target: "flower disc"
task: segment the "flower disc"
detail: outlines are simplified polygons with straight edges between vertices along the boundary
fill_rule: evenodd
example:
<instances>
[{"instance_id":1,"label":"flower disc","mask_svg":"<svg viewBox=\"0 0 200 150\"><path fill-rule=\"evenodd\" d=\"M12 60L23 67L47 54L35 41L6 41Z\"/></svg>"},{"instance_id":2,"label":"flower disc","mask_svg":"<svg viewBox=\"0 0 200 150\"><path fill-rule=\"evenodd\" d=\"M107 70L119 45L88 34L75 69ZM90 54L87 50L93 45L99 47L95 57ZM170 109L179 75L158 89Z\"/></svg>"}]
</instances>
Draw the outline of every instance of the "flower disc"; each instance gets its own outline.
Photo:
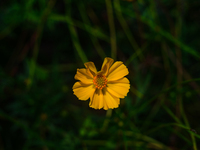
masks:
<instances>
[{"instance_id":1,"label":"flower disc","mask_svg":"<svg viewBox=\"0 0 200 150\"><path fill-rule=\"evenodd\" d=\"M101 74L100 74L96 76L95 75L93 82L96 87L96 88L101 89L103 89L107 84L107 80L105 76Z\"/></svg>"}]
</instances>

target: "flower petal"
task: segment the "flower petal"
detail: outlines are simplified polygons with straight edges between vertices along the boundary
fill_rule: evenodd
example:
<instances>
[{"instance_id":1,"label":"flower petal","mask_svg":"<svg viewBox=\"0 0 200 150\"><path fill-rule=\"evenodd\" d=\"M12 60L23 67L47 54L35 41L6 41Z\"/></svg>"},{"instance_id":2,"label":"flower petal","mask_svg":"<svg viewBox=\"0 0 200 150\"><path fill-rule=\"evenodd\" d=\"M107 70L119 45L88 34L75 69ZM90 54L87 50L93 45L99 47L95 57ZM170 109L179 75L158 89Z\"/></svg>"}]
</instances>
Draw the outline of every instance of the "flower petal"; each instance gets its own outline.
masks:
<instances>
[{"instance_id":1,"label":"flower petal","mask_svg":"<svg viewBox=\"0 0 200 150\"><path fill-rule=\"evenodd\" d=\"M129 80L125 77L123 78L122 78L118 80L113 81L109 81L107 82L111 84L118 83L130 84Z\"/></svg>"},{"instance_id":2,"label":"flower petal","mask_svg":"<svg viewBox=\"0 0 200 150\"><path fill-rule=\"evenodd\" d=\"M97 73L97 70L93 62L86 62L88 63L84 63L85 67L89 70L86 71L90 71L87 73L91 73L94 77Z\"/></svg>"},{"instance_id":3,"label":"flower petal","mask_svg":"<svg viewBox=\"0 0 200 150\"><path fill-rule=\"evenodd\" d=\"M114 81L124 77L125 76L129 73L127 67L122 63L124 62L118 61L114 63L109 70L108 78L107 76L108 81Z\"/></svg>"},{"instance_id":4,"label":"flower petal","mask_svg":"<svg viewBox=\"0 0 200 150\"><path fill-rule=\"evenodd\" d=\"M85 84L80 82L76 82L73 87L73 91L76 96L81 100L86 100L94 93L95 89L93 84Z\"/></svg>"},{"instance_id":5,"label":"flower petal","mask_svg":"<svg viewBox=\"0 0 200 150\"><path fill-rule=\"evenodd\" d=\"M106 77L108 73L108 71L109 69L112 64L113 64L114 60L112 58L106 57L104 60L101 70Z\"/></svg>"},{"instance_id":6,"label":"flower petal","mask_svg":"<svg viewBox=\"0 0 200 150\"><path fill-rule=\"evenodd\" d=\"M115 82L111 82L107 84L107 88L108 92L115 96L119 98L124 98L127 94L129 91L130 87L129 80L127 78L123 78L123 79L118 80Z\"/></svg>"},{"instance_id":7,"label":"flower petal","mask_svg":"<svg viewBox=\"0 0 200 150\"><path fill-rule=\"evenodd\" d=\"M104 103L103 94L101 89L96 89L96 92L95 90L94 94L90 99L90 101L89 106L95 109L100 109L104 107Z\"/></svg>"},{"instance_id":8,"label":"flower petal","mask_svg":"<svg viewBox=\"0 0 200 150\"><path fill-rule=\"evenodd\" d=\"M77 72L74 78L77 80L79 80L84 83L88 84L92 84L93 82L93 76L90 74L88 74L86 69L77 69Z\"/></svg>"},{"instance_id":9,"label":"flower petal","mask_svg":"<svg viewBox=\"0 0 200 150\"><path fill-rule=\"evenodd\" d=\"M107 90L107 88L105 88L102 90L103 92L104 103L108 104L107 105L107 108L105 104L103 105L105 106L104 108L106 111L108 107L108 109L112 108L110 109L117 108L119 105L119 98L116 97L111 95Z\"/></svg>"},{"instance_id":10,"label":"flower petal","mask_svg":"<svg viewBox=\"0 0 200 150\"><path fill-rule=\"evenodd\" d=\"M94 93L93 97L91 97L89 106L95 109L100 109L102 108L106 110L112 108L110 109L117 108L119 104L119 98L116 97L111 95L106 89L100 90L102 89L96 89L95 93Z\"/></svg>"}]
</instances>

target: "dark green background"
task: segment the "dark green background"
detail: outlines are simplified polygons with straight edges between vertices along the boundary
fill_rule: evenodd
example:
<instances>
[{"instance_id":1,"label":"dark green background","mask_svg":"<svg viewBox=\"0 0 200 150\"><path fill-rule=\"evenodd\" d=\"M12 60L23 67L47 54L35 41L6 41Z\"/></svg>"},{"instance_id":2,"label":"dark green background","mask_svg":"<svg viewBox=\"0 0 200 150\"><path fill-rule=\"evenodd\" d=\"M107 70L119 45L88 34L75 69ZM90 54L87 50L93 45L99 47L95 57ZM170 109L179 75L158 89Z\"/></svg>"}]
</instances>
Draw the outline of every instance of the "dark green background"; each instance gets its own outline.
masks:
<instances>
[{"instance_id":1,"label":"dark green background","mask_svg":"<svg viewBox=\"0 0 200 150\"><path fill-rule=\"evenodd\" d=\"M200 1L194 0L132 0L127 1L117 0L14 0L5 1L1 0L0 5L0 150L74 150L81 149L86 150L101 149L152 150L156 149L165 150L197 150L200 146L200 77L200 49ZM84 68L84 62L93 61L99 71L105 57L111 57L116 60L123 61L128 68L129 72L128 78L131 84L131 88L127 96L120 101L119 107L111 111L96 110L89 107L89 101L81 101L73 94L72 87L75 82L74 77L77 68Z\"/></svg>"}]
</instances>

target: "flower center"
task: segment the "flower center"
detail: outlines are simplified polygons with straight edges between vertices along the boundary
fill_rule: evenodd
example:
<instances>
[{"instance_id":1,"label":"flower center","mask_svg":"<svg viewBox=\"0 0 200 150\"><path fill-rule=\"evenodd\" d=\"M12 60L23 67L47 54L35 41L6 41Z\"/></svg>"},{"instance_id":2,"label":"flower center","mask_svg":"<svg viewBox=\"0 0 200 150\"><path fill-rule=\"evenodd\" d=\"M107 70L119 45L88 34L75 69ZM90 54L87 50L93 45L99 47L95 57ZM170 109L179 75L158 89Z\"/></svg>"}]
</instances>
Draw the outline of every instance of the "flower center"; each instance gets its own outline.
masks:
<instances>
[{"instance_id":1,"label":"flower center","mask_svg":"<svg viewBox=\"0 0 200 150\"><path fill-rule=\"evenodd\" d=\"M96 87L96 88L101 89L103 89L107 84L107 80L105 76L100 74L101 75L96 75L94 78L93 82Z\"/></svg>"}]
</instances>

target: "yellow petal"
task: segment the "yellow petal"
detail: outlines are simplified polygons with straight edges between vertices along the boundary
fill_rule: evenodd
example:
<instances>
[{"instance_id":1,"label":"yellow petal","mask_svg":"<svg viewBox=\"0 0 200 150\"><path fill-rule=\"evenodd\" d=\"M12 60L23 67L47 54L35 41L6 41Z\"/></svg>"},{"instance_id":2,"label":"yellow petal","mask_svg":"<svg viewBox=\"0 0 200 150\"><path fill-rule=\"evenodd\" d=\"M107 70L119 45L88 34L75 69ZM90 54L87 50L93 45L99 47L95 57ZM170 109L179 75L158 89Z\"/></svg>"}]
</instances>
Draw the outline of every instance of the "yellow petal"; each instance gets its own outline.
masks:
<instances>
[{"instance_id":1,"label":"yellow petal","mask_svg":"<svg viewBox=\"0 0 200 150\"><path fill-rule=\"evenodd\" d=\"M104 99L104 104L103 108L104 110L108 110L109 108L106 102L105 101Z\"/></svg>"},{"instance_id":2,"label":"yellow petal","mask_svg":"<svg viewBox=\"0 0 200 150\"><path fill-rule=\"evenodd\" d=\"M102 90L100 90L100 95L99 99L100 97L99 105L99 109L103 108L104 106L104 102L105 104L104 100Z\"/></svg>"},{"instance_id":3,"label":"yellow petal","mask_svg":"<svg viewBox=\"0 0 200 150\"><path fill-rule=\"evenodd\" d=\"M108 71L109 69L112 64L113 64L114 60L112 58L106 57L104 60L101 70L106 77L108 73Z\"/></svg>"},{"instance_id":4,"label":"yellow petal","mask_svg":"<svg viewBox=\"0 0 200 150\"><path fill-rule=\"evenodd\" d=\"M130 87L129 80L127 78L123 78L123 79L118 80L114 82L110 82L107 84L107 88L108 92L115 96L119 98L124 98L127 94L129 91Z\"/></svg>"},{"instance_id":5,"label":"yellow petal","mask_svg":"<svg viewBox=\"0 0 200 150\"><path fill-rule=\"evenodd\" d=\"M104 103L108 104L107 105L107 106L104 104L105 107L104 108L106 111L108 107L109 110L110 109L117 108L119 105L119 98L116 97L111 95L107 90L107 88L105 88L103 89L103 93Z\"/></svg>"},{"instance_id":6,"label":"yellow petal","mask_svg":"<svg viewBox=\"0 0 200 150\"><path fill-rule=\"evenodd\" d=\"M84 83L88 84L92 84L93 82L93 76L92 75L87 73L86 69L77 69L77 74L76 72L75 79L78 80L79 80Z\"/></svg>"},{"instance_id":7,"label":"yellow petal","mask_svg":"<svg viewBox=\"0 0 200 150\"><path fill-rule=\"evenodd\" d=\"M128 79L125 77L123 78L122 78L118 80L113 81L109 81L107 82L112 84L113 83L124 83L129 84L130 83Z\"/></svg>"},{"instance_id":8,"label":"yellow petal","mask_svg":"<svg viewBox=\"0 0 200 150\"><path fill-rule=\"evenodd\" d=\"M106 89L100 90L102 89L96 89L95 93L94 93L93 97L91 97L89 106L95 109L100 109L102 108L106 110L109 109L117 108L119 104L119 98L116 97L111 95Z\"/></svg>"},{"instance_id":9,"label":"yellow petal","mask_svg":"<svg viewBox=\"0 0 200 150\"><path fill-rule=\"evenodd\" d=\"M81 100L86 100L94 93L95 89L93 84L85 84L80 82L76 82L73 87L73 91L76 96Z\"/></svg>"},{"instance_id":10,"label":"yellow petal","mask_svg":"<svg viewBox=\"0 0 200 150\"><path fill-rule=\"evenodd\" d=\"M91 73L94 77L96 75L97 71L97 70L93 62L86 62L88 63L84 63L85 67L89 70L86 71L90 71L87 73Z\"/></svg>"},{"instance_id":11,"label":"yellow petal","mask_svg":"<svg viewBox=\"0 0 200 150\"><path fill-rule=\"evenodd\" d=\"M103 94L101 89L96 89L96 91L94 93L93 97L91 97L90 101L89 106L95 109L99 109L103 108L104 104Z\"/></svg>"},{"instance_id":12,"label":"yellow petal","mask_svg":"<svg viewBox=\"0 0 200 150\"><path fill-rule=\"evenodd\" d=\"M114 63L109 70L108 78L107 76L108 81L114 81L122 78L128 74L129 73L127 67L122 63L124 62L118 61Z\"/></svg>"}]
</instances>

